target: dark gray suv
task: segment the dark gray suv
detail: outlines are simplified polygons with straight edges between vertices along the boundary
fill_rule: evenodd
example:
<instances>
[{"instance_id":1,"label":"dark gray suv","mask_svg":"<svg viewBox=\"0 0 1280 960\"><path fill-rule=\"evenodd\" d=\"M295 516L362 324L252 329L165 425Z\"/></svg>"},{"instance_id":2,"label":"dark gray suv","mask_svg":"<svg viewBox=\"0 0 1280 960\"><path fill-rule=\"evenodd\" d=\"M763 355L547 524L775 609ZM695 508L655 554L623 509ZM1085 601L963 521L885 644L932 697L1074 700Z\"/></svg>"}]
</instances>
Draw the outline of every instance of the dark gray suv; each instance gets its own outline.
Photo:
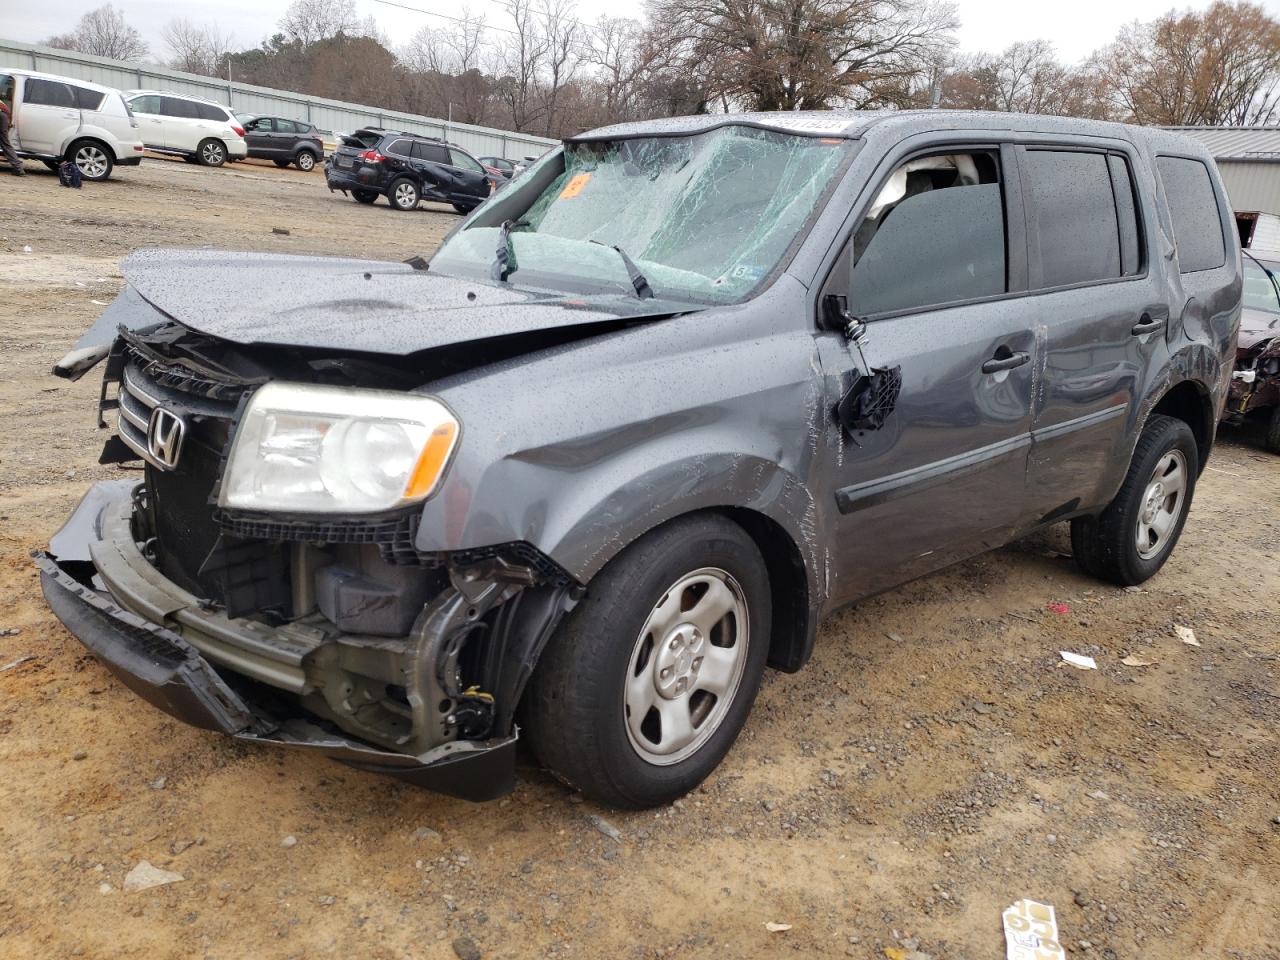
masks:
<instances>
[{"instance_id":1,"label":"dark gray suv","mask_svg":"<svg viewBox=\"0 0 1280 960\"><path fill-rule=\"evenodd\" d=\"M460 224L428 264L191 251L139 252L124 263L128 286L60 368L73 377L106 358L101 415L115 418L104 462L143 461L145 474L96 485L38 560L48 602L65 624L133 690L178 718L244 739L304 748L475 800L511 789L518 731L554 773L604 803L637 808L669 801L695 786L722 760L747 718L765 666L796 672L808 661L820 618L839 607L1063 520L1081 567L1111 584L1138 584L1159 571L1180 535L1230 381L1241 303L1241 254L1212 159L1194 142L1167 132L1069 119L935 111L703 116L610 127L569 140Z\"/></svg>"}]
</instances>

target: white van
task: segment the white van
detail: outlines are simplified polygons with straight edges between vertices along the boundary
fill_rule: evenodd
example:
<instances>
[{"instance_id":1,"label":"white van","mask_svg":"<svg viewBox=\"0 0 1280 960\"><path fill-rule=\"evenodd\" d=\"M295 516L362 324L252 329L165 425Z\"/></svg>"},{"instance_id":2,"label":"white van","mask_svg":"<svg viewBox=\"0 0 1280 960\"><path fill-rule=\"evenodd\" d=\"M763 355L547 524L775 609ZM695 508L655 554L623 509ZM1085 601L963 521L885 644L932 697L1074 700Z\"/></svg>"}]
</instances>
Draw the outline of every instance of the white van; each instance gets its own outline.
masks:
<instances>
[{"instance_id":1,"label":"white van","mask_svg":"<svg viewBox=\"0 0 1280 960\"><path fill-rule=\"evenodd\" d=\"M100 181L108 178L114 166L136 166L142 161L143 149L137 122L131 115L121 93L115 89L81 80L17 69L0 68L0 97L12 111L11 140L19 156L40 160L52 170L64 159L73 160L85 180Z\"/></svg>"},{"instance_id":2,"label":"white van","mask_svg":"<svg viewBox=\"0 0 1280 960\"><path fill-rule=\"evenodd\" d=\"M220 166L228 160L244 159L248 153L244 129L228 108L215 102L196 97L151 90L131 90L126 93L126 101L141 125L142 139L148 150L182 156L189 161L211 166Z\"/></svg>"}]
</instances>

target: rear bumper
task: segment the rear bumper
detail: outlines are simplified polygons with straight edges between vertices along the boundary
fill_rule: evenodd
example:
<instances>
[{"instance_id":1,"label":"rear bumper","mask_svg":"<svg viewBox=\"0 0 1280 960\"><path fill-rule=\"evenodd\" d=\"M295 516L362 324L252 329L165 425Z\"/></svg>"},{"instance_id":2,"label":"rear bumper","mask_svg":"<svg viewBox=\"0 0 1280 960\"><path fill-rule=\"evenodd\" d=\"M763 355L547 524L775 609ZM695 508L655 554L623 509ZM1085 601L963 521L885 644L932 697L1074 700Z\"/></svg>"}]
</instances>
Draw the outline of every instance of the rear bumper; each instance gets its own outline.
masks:
<instances>
[{"instance_id":1,"label":"rear bumper","mask_svg":"<svg viewBox=\"0 0 1280 960\"><path fill-rule=\"evenodd\" d=\"M51 542L51 551L34 553L46 601L59 620L136 695L187 724L249 741L314 751L362 769L388 775L440 792L477 802L510 793L514 786L515 736L479 742L457 741L440 745L421 755L403 754L371 746L302 716L280 716L255 699L252 684L244 683L233 671L220 672L199 650L172 629L124 609L104 586L95 561L89 558L104 545L98 538L103 515L122 506L121 499L130 497L130 484L108 482L95 486Z\"/></svg>"},{"instance_id":2,"label":"rear bumper","mask_svg":"<svg viewBox=\"0 0 1280 960\"><path fill-rule=\"evenodd\" d=\"M356 171L343 171L338 169L331 159L327 162L326 171L326 178L328 187L330 191L372 190L380 193L384 190L383 185L368 177L361 178Z\"/></svg>"}]
</instances>

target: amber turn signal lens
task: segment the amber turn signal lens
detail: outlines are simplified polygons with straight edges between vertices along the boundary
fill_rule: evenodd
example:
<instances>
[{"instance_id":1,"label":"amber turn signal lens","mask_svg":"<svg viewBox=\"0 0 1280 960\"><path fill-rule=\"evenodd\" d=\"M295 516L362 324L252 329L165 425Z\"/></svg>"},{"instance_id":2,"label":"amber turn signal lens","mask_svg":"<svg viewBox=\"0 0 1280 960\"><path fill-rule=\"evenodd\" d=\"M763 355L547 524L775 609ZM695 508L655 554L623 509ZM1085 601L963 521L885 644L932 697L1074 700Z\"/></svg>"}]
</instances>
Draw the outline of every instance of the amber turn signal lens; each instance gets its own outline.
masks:
<instances>
[{"instance_id":1,"label":"amber turn signal lens","mask_svg":"<svg viewBox=\"0 0 1280 960\"><path fill-rule=\"evenodd\" d=\"M457 436L457 423L447 422L436 426L424 446L406 486L404 495L406 499L415 499L424 497L431 493L442 474L454 447Z\"/></svg>"}]
</instances>

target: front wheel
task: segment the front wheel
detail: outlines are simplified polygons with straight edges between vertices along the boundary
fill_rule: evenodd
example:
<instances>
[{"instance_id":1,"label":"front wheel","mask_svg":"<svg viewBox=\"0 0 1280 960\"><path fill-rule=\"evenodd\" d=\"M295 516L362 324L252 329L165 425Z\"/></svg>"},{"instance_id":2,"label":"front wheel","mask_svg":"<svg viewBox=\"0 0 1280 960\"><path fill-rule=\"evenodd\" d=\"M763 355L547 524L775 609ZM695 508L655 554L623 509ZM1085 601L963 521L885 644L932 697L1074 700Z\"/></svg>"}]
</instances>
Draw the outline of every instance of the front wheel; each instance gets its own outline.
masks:
<instances>
[{"instance_id":1,"label":"front wheel","mask_svg":"<svg viewBox=\"0 0 1280 960\"><path fill-rule=\"evenodd\" d=\"M79 170L83 179L95 182L105 181L110 176L113 166L112 156L102 144L91 141L80 141L72 145L68 152L70 158Z\"/></svg>"},{"instance_id":2,"label":"front wheel","mask_svg":"<svg viewBox=\"0 0 1280 960\"><path fill-rule=\"evenodd\" d=\"M679 519L642 537L612 561L591 583L586 597L566 620L536 668L524 708L525 728L535 753L552 772L596 801L617 807L642 808L670 802L694 788L717 767L735 740L754 702L767 657L770 636L771 600L765 564L758 548L742 528L725 518L708 514Z\"/></svg>"},{"instance_id":3,"label":"front wheel","mask_svg":"<svg viewBox=\"0 0 1280 960\"><path fill-rule=\"evenodd\" d=\"M219 140L210 138L203 141L198 146L197 155L201 164L214 167L220 167L226 162L227 156L225 145Z\"/></svg>"},{"instance_id":4,"label":"front wheel","mask_svg":"<svg viewBox=\"0 0 1280 960\"><path fill-rule=\"evenodd\" d=\"M1099 516L1078 518L1071 523L1072 548L1077 563L1086 573L1122 586L1141 584L1160 570L1180 537L1193 496L1199 469L1198 448L1189 426L1182 420L1162 415L1151 416L1136 445L1125 480L1112 502Z\"/></svg>"},{"instance_id":5,"label":"front wheel","mask_svg":"<svg viewBox=\"0 0 1280 960\"><path fill-rule=\"evenodd\" d=\"M1280 405L1276 405L1272 410L1265 439L1265 445L1267 450L1275 454L1280 454Z\"/></svg>"}]
</instances>

